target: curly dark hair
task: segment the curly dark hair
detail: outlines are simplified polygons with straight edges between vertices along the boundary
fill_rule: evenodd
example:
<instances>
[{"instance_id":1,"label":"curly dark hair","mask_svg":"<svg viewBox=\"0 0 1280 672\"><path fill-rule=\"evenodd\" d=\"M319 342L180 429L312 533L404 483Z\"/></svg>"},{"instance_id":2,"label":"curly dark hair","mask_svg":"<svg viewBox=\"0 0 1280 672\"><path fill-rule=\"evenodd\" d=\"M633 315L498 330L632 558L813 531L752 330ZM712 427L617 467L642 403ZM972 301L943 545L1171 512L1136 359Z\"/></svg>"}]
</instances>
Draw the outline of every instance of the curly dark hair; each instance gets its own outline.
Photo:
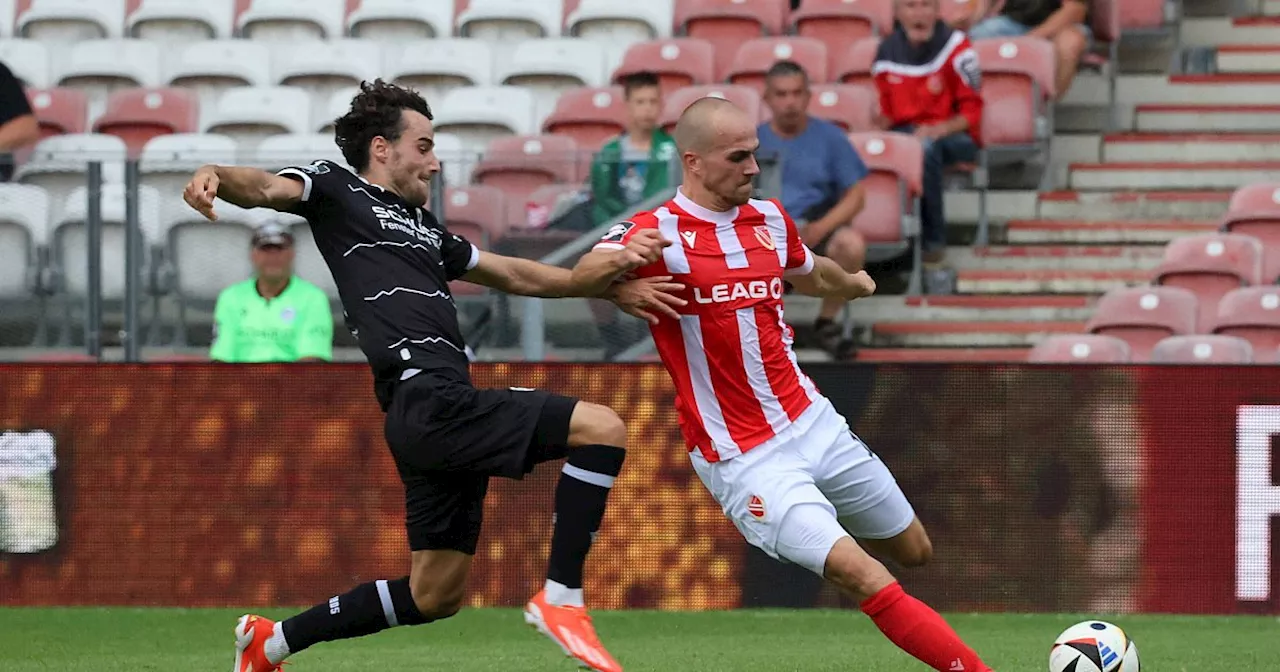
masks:
<instances>
[{"instance_id":1,"label":"curly dark hair","mask_svg":"<svg viewBox=\"0 0 1280 672\"><path fill-rule=\"evenodd\" d=\"M428 102L416 91L377 79L373 82L362 82L360 92L353 98L350 109L346 114L336 120L335 141L349 165L359 173L367 169L370 157L370 141L380 136L393 143L399 139L403 131L402 110L411 110L421 113L428 119L434 119Z\"/></svg>"}]
</instances>

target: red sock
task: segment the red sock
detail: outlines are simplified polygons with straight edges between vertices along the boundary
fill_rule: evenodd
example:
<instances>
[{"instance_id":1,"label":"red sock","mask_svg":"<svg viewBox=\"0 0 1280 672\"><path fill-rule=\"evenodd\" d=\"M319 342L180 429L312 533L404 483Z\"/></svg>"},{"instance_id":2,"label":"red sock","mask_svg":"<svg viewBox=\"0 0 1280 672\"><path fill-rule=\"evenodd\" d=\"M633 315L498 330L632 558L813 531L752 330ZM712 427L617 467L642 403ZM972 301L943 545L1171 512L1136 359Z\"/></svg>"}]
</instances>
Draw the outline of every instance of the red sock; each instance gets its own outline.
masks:
<instances>
[{"instance_id":1,"label":"red sock","mask_svg":"<svg viewBox=\"0 0 1280 672\"><path fill-rule=\"evenodd\" d=\"M869 616L886 637L901 649L923 662L933 669L946 672L990 672L990 668L984 664L975 652L966 645L940 615L927 605L906 593L896 581L861 603L861 610Z\"/></svg>"}]
</instances>

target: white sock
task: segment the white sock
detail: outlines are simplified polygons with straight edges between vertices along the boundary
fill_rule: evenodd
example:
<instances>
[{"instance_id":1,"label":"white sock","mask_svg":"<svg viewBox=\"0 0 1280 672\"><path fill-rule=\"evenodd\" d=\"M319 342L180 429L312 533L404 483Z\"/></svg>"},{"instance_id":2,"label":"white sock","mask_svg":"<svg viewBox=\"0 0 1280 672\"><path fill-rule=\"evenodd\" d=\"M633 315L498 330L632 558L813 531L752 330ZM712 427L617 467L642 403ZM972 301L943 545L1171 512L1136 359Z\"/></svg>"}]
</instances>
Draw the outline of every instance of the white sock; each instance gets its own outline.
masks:
<instances>
[{"instance_id":1,"label":"white sock","mask_svg":"<svg viewBox=\"0 0 1280 672\"><path fill-rule=\"evenodd\" d=\"M545 590L548 603L554 606L565 606L584 607L584 598L582 588L572 589L567 587L562 584L548 579L545 584Z\"/></svg>"},{"instance_id":2,"label":"white sock","mask_svg":"<svg viewBox=\"0 0 1280 672\"><path fill-rule=\"evenodd\" d=\"M272 636L264 643L264 652L269 662L273 664L278 664L284 661L290 654L289 646L284 636L282 622L278 622L274 624Z\"/></svg>"}]
</instances>

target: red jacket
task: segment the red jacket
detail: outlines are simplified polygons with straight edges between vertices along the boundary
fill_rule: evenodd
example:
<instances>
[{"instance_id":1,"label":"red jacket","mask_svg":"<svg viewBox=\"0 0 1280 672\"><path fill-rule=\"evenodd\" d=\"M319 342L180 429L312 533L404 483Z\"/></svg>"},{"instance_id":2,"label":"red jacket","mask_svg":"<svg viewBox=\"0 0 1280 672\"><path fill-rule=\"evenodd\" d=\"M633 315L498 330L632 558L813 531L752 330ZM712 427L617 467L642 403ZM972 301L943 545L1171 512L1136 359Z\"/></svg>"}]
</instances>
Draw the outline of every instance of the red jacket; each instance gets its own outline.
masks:
<instances>
[{"instance_id":1,"label":"red jacket","mask_svg":"<svg viewBox=\"0 0 1280 672\"><path fill-rule=\"evenodd\" d=\"M961 113L969 122L968 132L981 147L983 102L979 92L981 77L976 53L964 32L949 28L940 21L930 42L918 47L911 45L900 25L880 45L873 68L874 79L878 90L882 114L891 120L892 126L932 124L947 121Z\"/></svg>"}]
</instances>

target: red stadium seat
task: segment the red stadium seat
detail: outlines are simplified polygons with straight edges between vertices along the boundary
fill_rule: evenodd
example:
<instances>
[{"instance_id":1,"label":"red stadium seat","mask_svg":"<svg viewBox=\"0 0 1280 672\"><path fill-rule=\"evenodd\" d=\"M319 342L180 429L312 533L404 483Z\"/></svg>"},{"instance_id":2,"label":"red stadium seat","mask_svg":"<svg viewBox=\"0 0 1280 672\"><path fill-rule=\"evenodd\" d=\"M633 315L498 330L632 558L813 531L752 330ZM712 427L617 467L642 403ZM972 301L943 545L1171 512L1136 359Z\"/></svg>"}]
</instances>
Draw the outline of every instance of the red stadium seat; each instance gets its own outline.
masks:
<instances>
[{"instance_id":1,"label":"red stadium seat","mask_svg":"<svg viewBox=\"0 0 1280 672\"><path fill-rule=\"evenodd\" d=\"M508 224L511 230L522 229L545 229L551 222L551 218L555 213L561 199L578 194L586 189L582 184L554 184L539 187L521 201L508 200L507 205L508 209L507 214Z\"/></svg>"},{"instance_id":2,"label":"red stadium seat","mask_svg":"<svg viewBox=\"0 0 1280 672\"><path fill-rule=\"evenodd\" d=\"M833 122L847 132L854 132L876 130L873 121L879 100L874 91L858 86L839 84L813 85L811 99L808 110L811 115Z\"/></svg>"},{"instance_id":3,"label":"red stadium seat","mask_svg":"<svg viewBox=\"0 0 1280 672\"><path fill-rule=\"evenodd\" d=\"M737 46L753 38L765 35L781 35L788 10L788 0L735 0L728 2L721 0L676 0L674 11L674 26L676 31L689 37L706 39L716 48L715 67L715 78L722 81L733 60Z\"/></svg>"},{"instance_id":4,"label":"red stadium seat","mask_svg":"<svg viewBox=\"0 0 1280 672\"><path fill-rule=\"evenodd\" d=\"M595 151L607 141L623 132L627 117L622 87L582 87L568 90L560 96L553 111L545 121L542 129L544 133L566 136L574 139L581 151Z\"/></svg>"},{"instance_id":5,"label":"red stadium seat","mask_svg":"<svg viewBox=\"0 0 1280 672\"><path fill-rule=\"evenodd\" d=\"M765 75L769 68L778 61L794 61L805 70L811 82L818 83L827 81L827 47L821 42L813 38L768 37L752 39L740 46L726 77L730 83L751 86L763 93Z\"/></svg>"},{"instance_id":6,"label":"red stadium seat","mask_svg":"<svg viewBox=\"0 0 1280 672\"><path fill-rule=\"evenodd\" d=\"M87 127L88 107L88 97L83 91L60 87L48 89L26 89L26 95L39 124L42 139L55 135L85 132Z\"/></svg>"},{"instance_id":7,"label":"red stadium seat","mask_svg":"<svg viewBox=\"0 0 1280 672\"><path fill-rule=\"evenodd\" d=\"M1120 25L1123 31L1127 32L1136 31L1153 31L1163 29L1166 25L1166 0L1126 0L1118 2ZM1110 2L1115 0L1105 0Z\"/></svg>"},{"instance_id":8,"label":"red stadium seat","mask_svg":"<svg viewBox=\"0 0 1280 672\"><path fill-rule=\"evenodd\" d=\"M1252 236L1262 242L1264 253L1262 282L1270 284L1280 279L1280 183L1260 183L1242 187L1236 190L1230 200L1227 212L1222 221L1223 230L1233 233Z\"/></svg>"},{"instance_id":9,"label":"red stadium seat","mask_svg":"<svg viewBox=\"0 0 1280 672\"><path fill-rule=\"evenodd\" d=\"M666 98L660 124L667 132L671 132L683 111L692 103L704 97L716 97L726 99L744 110L750 118L760 119L766 109L762 103L760 95L753 88L731 85L711 85L682 88Z\"/></svg>"},{"instance_id":10,"label":"red stadium seat","mask_svg":"<svg viewBox=\"0 0 1280 672\"><path fill-rule=\"evenodd\" d=\"M478 184L494 187L502 191L508 203L524 203L535 190L546 185L577 181L578 145L570 138L563 136L544 135L540 136L515 136L496 139L489 143L484 156L473 174L473 181Z\"/></svg>"},{"instance_id":11,"label":"red stadium seat","mask_svg":"<svg viewBox=\"0 0 1280 672\"><path fill-rule=\"evenodd\" d=\"M1048 103L1055 95L1055 52L1051 43L1038 37L982 39L974 42L982 73L982 92L984 103L983 136L984 145L989 148L1007 146L1039 149L1048 142L1049 132L1047 121Z\"/></svg>"},{"instance_id":12,"label":"red stadium seat","mask_svg":"<svg viewBox=\"0 0 1280 672\"><path fill-rule=\"evenodd\" d=\"M1048 337L1036 345L1028 355L1027 361L1033 363L1078 363L1123 364L1131 361L1131 351L1127 342L1116 337L1092 334L1061 334Z\"/></svg>"},{"instance_id":13,"label":"red stadium seat","mask_svg":"<svg viewBox=\"0 0 1280 672\"><path fill-rule=\"evenodd\" d=\"M1199 307L1197 330L1206 333L1216 321L1218 303L1225 294L1242 286L1261 284L1263 250L1260 243L1250 236L1227 234L1208 234L1173 240L1166 248L1164 258L1157 272L1157 283L1164 286L1184 287L1196 294Z\"/></svg>"},{"instance_id":14,"label":"red stadium seat","mask_svg":"<svg viewBox=\"0 0 1280 672\"><path fill-rule=\"evenodd\" d=\"M914 136L890 132L870 131L850 133L849 139L870 172L862 182L866 194L865 207L852 223L868 242L868 261L883 261L897 257L909 250L919 253L918 218L918 200L922 192L923 150L921 143ZM916 260L911 280L911 294L919 288L921 264Z\"/></svg>"},{"instance_id":15,"label":"red stadium seat","mask_svg":"<svg viewBox=\"0 0 1280 672\"><path fill-rule=\"evenodd\" d=\"M94 132L116 135L124 140L132 156L139 156L147 141L159 135L196 132L199 124L199 107L196 93L184 89L167 88L163 89L130 89L113 93L108 99L105 113L95 122Z\"/></svg>"},{"instance_id":16,"label":"red stadium seat","mask_svg":"<svg viewBox=\"0 0 1280 672\"><path fill-rule=\"evenodd\" d=\"M893 5L895 0L860 0L853 2L846 0L805 0L798 9L791 13L789 21L797 35L816 39L826 44L830 59L830 71L834 72L837 66L836 61L850 43L866 38L884 36L891 32L894 24Z\"/></svg>"},{"instance_id":17,"label":"red stadium seat","mask_svg":"<svg viewBox=\"0 0 1280 672\"><path fill-rule=\"evenodd\" d=\"M835 56L832 71L833 79L838 82L863 87L878 93L874 83L872 71L875 59L880 43L880 39L872 37L853 42L841 52Z\"/></svg>"},{"instance_id":18,"label":"red stadium seat","mask_svg":"<svg viewBox=\"0 0 1280 672\"><path fill-rule=\"evenodd\" d=\"M1250 364L1254 362L1253 346L1246 340L1232 336L1199 334L1201 335L1172 336L1158 342L1152 352L1151 363L1174 364Z\"/></svg>"},{"instance_id":19,"label":"red stadium seat","mask_svg":"<svg viewBox=\"0 0 1280 672\"><path fill-rule=\"evenodd\" d=\"M615 70L612 81L617 84L623 76L644 71L652 72L658 75L663 95L669 95L681 88L693 85L709 84L715 81L715 48L705 40L685 38L672 38L639 43L628 48L619 67Z\"/></svg>"},{"instance_id":20,"label":"red stadium seat","mask_svg":"<svg viewBox=\"0 0 1280 672\"><path fill-rule=\"evenodd\" d=\"M1212 333L1241 337L1250 342L1256 352L1273 352L1280 347L1280 288L1273 286L1254 286L1234 290L1223 297L1219 304L1218 317Z\"/></svg>"},{"instance_id":21,"label":"red stadium seat","mask_svg":"<svg viewBox=\"0 0 1280 672\"><path fill-rule=\"evenodd\" d=\"M1165 337L1195 333L1197 310L1196 297L1191 291L1177 287L1152 286L1123 288L1110 291L1099 300L1087 327L1089 333L1108 335L1124 339L1130 346L1133 362L1144 362L1148 360L1156 343Z\"/></svg>"},{"instance_id":22,"label":"red stadium seat","mask_svg":"<svg viewBox=\"0 0 1280 672\"><path fill-rule=\"evenodd\" d=\"M502 238L506 231L506 221L505 214L506 204L504 194L495 187L476 185L465 187L451 187L446 190L444 213L446 227L473 241L483 249L488 249L493 243Z\"/></svg>"}]
</instances>

